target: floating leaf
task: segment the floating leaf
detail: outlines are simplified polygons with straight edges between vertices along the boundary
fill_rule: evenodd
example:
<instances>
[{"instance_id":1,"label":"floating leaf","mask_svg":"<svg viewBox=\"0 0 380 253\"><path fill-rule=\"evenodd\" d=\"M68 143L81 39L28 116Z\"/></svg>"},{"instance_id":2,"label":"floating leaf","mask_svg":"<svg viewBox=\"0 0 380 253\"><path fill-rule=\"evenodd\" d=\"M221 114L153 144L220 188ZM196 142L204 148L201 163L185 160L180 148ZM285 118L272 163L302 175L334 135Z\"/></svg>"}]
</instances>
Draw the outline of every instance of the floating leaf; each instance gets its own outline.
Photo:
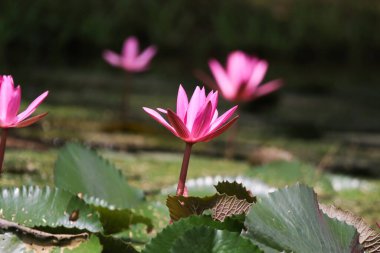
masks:
<instances>
[{"instance_id":1,"label":"floating leaf","mask_svg":"<svg viewBox=\"0 0 380 253\"><path fill-rule=\"evenodd\" d=\"M30 238L23 238L16 235L12 233L6 233L0 234L0 253L38 253L42 252L51 253L102 253L102 247L100 244L99 239L95 236L91 236L88 240L84 240L76 241L66 245L62 246L58 246L54 244L45 243L41 243L41 241L37 241Z\"/></svg>"},{"instance_id":2,"label":"floating leaf","mask_svg":"<svg viewBox=\"0 0 380 253\"><path fill-rule=\"evenodd\" d=\"M95 207L97 211L98 211L100 215L100 219L104 228L104 234L111 234L120 232L129 228L131 225L141 223L147 225L147 230L149 231L153 229L153 225L151 219L148 218L141 215L139 215L128 209L118 210L111 210L107 208L103 207Z\"/></svg>"},{"instance_id":3,"label":"floating leaf","mask_svg":"<svg viewBox=\"0 0 380 253\"><path fill-rule=\"evenodd\" d=\"M138 251L136 251L130 243L127 243L120 239L112 237L113 236L101 236L100 238L101 244L102 244L104 248L102 252L103 253L138 253Z\"/></svg>"},{"instance_id":4,"label":"floating leaf","mask_svg":"<svg viewBox=\"0 0 380 253\"><path fill-rule=\"evenodd\" d=\"M89 235L88 233L74 234L54 234L27 227L17 224L19 223L11 222L0 218L0 231L12 232L21 238L25 240L34 241L34 243L42 245L57 246L63 246L76 244L80 242L84 241L88 239Z\"/></svg>"},{"instance_id":5,"label":"floating leaf","mask_svg":"<svg viewBox=\"0 0 380 253\"><path fill-rule=\"evenodd\" d=\"M199 197L195 197L173 196L168 196L166 203L169 210L171 219L176 221L182 218L188 217L192 215L201 215L205 210L210 209L214 206L217 201L218 195L212 195L214 196L202 197L204 198Z\"/></svg>"},{"instance_id":6,"label":"floating leaf","mask_svg":"<svg viewBox=\"0 0 380 253\"><path fill-rule=\"evenodd\" d=\"M229 196L225 194L214 194L216 195L205 197L195 197L173 196L168 196L166 205L169 207L170 216L174 221L193 215L200 215L206 210L211 209L212 213L212 217L217 220L223 221L227 217L235 215L239 215L247 212L251 204L244 199L243 200L239 199L234 196Z\"/></svg>"},{"instance_id":7,"label":"floating leaf","mask_svg":"<svg viewBox=\"0 0 380 253\"><path fill-rule=\"evenodd\" d=\"M75 228L94 232L98 232L102 231L102 226L100 222L98 213L82 200L68 192L60 189L47 187L30 186L28 187L24 186L20 188L2 188L0 194L0 218L15 222L28 227L44 226L47 227L57 227L62 226L68 228ZM78 212L78 217L74 220L70 219L73 212Z\"/></svg>"},{"instance_id":8,"label":"floating leaf","mask_svg":"<svg viewBox=\"0 0 380 253\"><path fill-rule=\"evenodd\" d=\"M355 215L350 212L342 210L332 205L328 206L320 203L319 207L325 214L331 218L335 218L348 224L354 226L357 230L359 234L359 241L363 246L364 250L369 253L380 252L380 234L373 229L365 223L363 219Z\"/></svg>"},{"instance_id":9,"label":"floating leaf","mask_svg":"<svg viewBox=\"0 0 380 253\"><path fill-rule=\"evenodd\" d=\"M330 218L322 212L319 208L316 195L311 188L303 185L296 185L296 186L284 188L258 199L257 203L253 205L246 217L245 225L248 230L245 235L267 252L353 252L361 252L361 246L358 240L359 236L354 227L334 219Z\"/></svg>"},{"instance_id":10,"label":"floating leaf","mask_svg":"<svg viewBox=\"0 0 380 253\"><path fill-rule=\"evenodd\" d=\"M223 194L223 193L230 196L236 196L238 199L243 200L245 199L247 202L252 203L256 201L256 197L252 196L252 193L245 188L241 183L237 183L236 181L232 182L224 181L223 182L219 182L215 187L217 191L219 194Z\"/></svg>"},{"instance_id":11,"label":"floating leaf","mask_svg":"<svg viewBox=\"0 0 380 253\"><path fill-rule=\"evenodd\" d=\"M225 218L230 217L234 215L239 215L247 213L250 207L251 207L251 203L248 202L244 199L239 199L234 196L228 196L225 194L221 194L223 195L218 195L217 201L216 201L214 206L212 208L212 217L217 220L222 221L224 221Z\"/></svg>"},{"instance_id":12,"label":"floating leaf","mask_svg":"<svg viewBox=\"0 0 380 253\"><path fill-rule=\"evenodd\" d=\"M71 143L62 148L55 166L54 176L55 186L65 189L75 194L80 194L84 196L84 200L89 202L99 200L103 201L105 205L123 209L134 207L142 203L144 196L142 191L130 186L120 172L112 165L94 152L80 145Z\"/></svg>"},{"instance_id":13,"label":"floating leaf","mask_svg":"<svg viewBox=\"0 0 380 253\"><path fill-rule=\"evenodd\" d=\"M175 253L191 253L195 252L200 253L244 253L248 252L253 253L258 253L262 252L258 247L253 244L247 239L241 237L239 233L232 232L228 231L220 230L204 226L196 227L187 231L176 240L173 245L170 252ZM162 250L157 252L163 252Z\"/></svg>"},{"instance_id":14,"label":"floating leaf","mask_svg":"<svg viewBox=\"0 0 380 253\"><path fill-rule=\"evenodd\" d=\"M232 231L240 233L240 227L235 227L235 224L228 222L224 222L214 221L211 217L207 216L190 216L192 217L185 218L173 223L172 225L168 226L164 229L154 238L148 243L142 253L157 253L162 252L164 253L171 252L170 250L173 246L176 240L182 236L185 232L195 227L205 226L221 230L225 230Z\"/></svg>"},{"instance_id":15,"label":"floating leaf","mask_svg":"<svg viewBox=\"0 0 380 253\"><path fill-rule=\"evenodd\" d=\"M170 220L169 217L169 212L167 207L162 203L157 201L158 202L149 202L142 205L135 209L133 209L134 212L142 216L149 218L153 222L153 226L156 233L165 227L166 227Z\"/></svg>"}]
</instances>

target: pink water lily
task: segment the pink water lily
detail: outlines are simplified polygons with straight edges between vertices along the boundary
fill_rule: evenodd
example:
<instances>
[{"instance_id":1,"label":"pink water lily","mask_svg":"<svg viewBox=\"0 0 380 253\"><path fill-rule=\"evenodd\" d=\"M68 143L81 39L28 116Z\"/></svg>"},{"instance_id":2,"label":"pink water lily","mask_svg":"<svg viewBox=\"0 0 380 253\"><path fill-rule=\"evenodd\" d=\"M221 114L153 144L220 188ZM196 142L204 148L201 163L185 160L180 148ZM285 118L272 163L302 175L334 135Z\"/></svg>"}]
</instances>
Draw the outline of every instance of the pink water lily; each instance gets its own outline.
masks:
<instances>
[{"instance_id":1,"label":"pink water lily","mask_svg":"<svg viewBox=\"0 0 380 253\"><path fill-rule=\"evenodd\" d=\"M44 92L39 96L27 107L25 111L19 113L19 111L21 100L21 90L20 86L14 87L14 84L12 76L7 76L3 75L5 76L0 76L0 128L2 128L2 133L0 145L0 173L1 173L6 141L7 133L7 128L19 128L28 126L36 122L48 114L46 113L40 114L33 117L29 117L46 97L48 95L48 91Z\"/></svg>"},{"instance_id":2,"label":"pink water lily","mask_svg":"<svg viewBox=\"0 0 380 253\"><path fill-rule=\"evenodd\" d=\"M143 109L154 119L164 126L176 136L186 142L186 145L177 188L177 195L187 195L185 183L190 159L192 144L199 142L206 142L218 136L228 129L238 118L238 115L229 120L237 109L237 105L227 111L223 115L219 116L217 109L218 95L218 91L212 91L206 96L205 88L196 87L196 88L190 100L182 86L180 85L177 98L177 107L175 112L170 109L157 108L157 111L144 107ZM160 113L164 114L167 117L168 121L164 119Z\"/></svg>"},{"instance_id":3,"label":"pink water lily","mask_svg":"<svg viewBox=\"0 0 380 253\"><path fill-rule=\"evenodd\" d=\"M39 96L28 106L26 110L18 114L20 106L21 100L21 90L20 86L14 87L13 77L9 76L0 76L0 128L17 128L29 126L42 118L48 114L46 113L40 114L34 117L28 118L36 109L39 105L48 95L48 91L46 91Z\"/></svg>"},{"instance_id":4,"label":"pink water lily","mask_svg":"<svg viewBox=\"0 0 380 253\"><path fill-rule=\"evenodd\" d=\"M268 65L267 61L248 55L241 51L234 51L227 56L227 65L225 70L217 60L213 59L209 61L209 66L216 81L218 87L225 99L236 102L247 102L259 97L266 95L278 89L282 86L282 80L277 80L271 81L265 84L261 84L267 71Z\"/></svg>"},{"instance_id":5,"label":"pink water lily","mask_svg":"<svg viewBox=\"0 0 380 253\"><path fill-rule=\"evenodd\" d=\"M103 54L103 58L110 64L116 67L120 67L129 72L140 72L145 71L148 67L151 60L154 56L156 54L157 50L155 46L150 46L146 49L143 52L139 53L139 43L136 37L132 36L125 40L121 54L121 55L109 50L105 50Z\"/></svg>"},{"instance_id":6,"label":"pink water lily","mask_svg":"<svg viewBox=\"0 0 380 253\"><path fill-rule=\"evenodd\" d=\"M230 109L222 115L218 116L217 106L218 98L218 91L212 91L206 96L205 88L196 87L193 95L189 102L186 92L181 85L178 92L176 113L170 109L165 110L160 108L156 111L152 109L144 107L143 109L153 118L169 130L176 136L188 143L207 142L221 134L226 130L237 120L238 116L229 121L229 119L237 109L237 105ZM161 116L159 112L167 116L168 122Z\"/></svg>"}]
</instances>

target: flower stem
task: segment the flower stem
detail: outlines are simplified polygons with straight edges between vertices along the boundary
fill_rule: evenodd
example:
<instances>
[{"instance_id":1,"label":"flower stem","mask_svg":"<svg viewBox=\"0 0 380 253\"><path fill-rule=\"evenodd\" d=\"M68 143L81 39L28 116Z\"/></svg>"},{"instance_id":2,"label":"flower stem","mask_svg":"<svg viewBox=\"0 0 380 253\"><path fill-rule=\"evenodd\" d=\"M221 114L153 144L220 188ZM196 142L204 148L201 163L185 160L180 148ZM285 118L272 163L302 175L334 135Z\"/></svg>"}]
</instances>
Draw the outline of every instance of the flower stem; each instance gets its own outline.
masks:
<instances>
[{"instance_id":1,"label":"flower stem","mask_svg":"<svg viewBox=\"0 0 380 253\"><path fill-rule=\"evenodd\" d=\"M122 108L123 115L122 116L124 120L128 120L129 114L130 94L132 75L128 72L126 72L126 83L124 86L124 91L122 102L123 103Z\"/></svg>"},{"instance_id":2,"label":"flower stem","mask_svg":"<svg viewBox=\"0 0 380 253\"><path fill-rule=\"evenodd\" d=\"M2 172L4 158L6 142L7 137L8 133L8 129L7 128L3 128L2 131L0 145L0 176Z\"/></svg>"},{"instance_id":3,"label":"flower stem","mask_svg":"<svg viewBox=\"0 0 380 253\"><path fill-rule=\"evenodd\" d=\"M180 174L177 189L177 193L176 191L177 196L183 196L184 192L187 174L189 163L191 153L192 145L194 144L190 143L186 143L181 170Z\"/></svg>"}]
</instances>

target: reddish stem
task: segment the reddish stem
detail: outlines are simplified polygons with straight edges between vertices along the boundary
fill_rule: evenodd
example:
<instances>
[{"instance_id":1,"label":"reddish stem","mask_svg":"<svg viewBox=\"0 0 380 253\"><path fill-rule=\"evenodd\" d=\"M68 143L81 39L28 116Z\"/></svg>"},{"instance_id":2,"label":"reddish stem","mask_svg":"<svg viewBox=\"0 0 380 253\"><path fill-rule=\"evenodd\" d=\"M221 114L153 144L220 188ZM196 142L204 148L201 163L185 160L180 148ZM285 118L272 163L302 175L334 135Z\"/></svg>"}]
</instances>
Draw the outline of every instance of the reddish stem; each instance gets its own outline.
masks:
<instances>
[{"instance_id":1,"label":"reddish stem","mask_svg":"<svg viewBox=\"0 0 380 253\"><path fill-rule=\"evenodd\" d=\"M186 143L181 170L180 174L177 189L177 193L176 191L177 196L183 196L184 193L186 180L189 163L191 153L192 145L194 144L190 143Z\"/></svg>"},{"instance_id":2,"label":"reddish stem","mask_svg":"<svg viewBox=\"0 0 380 253\"><path fill-rule=\"evenodd\" d=\"M6 142L8 131L8 129L7 128L3 128L2 131L0 145L0 176L2 172L4 158Z\"/></svg>"}]
</instances>

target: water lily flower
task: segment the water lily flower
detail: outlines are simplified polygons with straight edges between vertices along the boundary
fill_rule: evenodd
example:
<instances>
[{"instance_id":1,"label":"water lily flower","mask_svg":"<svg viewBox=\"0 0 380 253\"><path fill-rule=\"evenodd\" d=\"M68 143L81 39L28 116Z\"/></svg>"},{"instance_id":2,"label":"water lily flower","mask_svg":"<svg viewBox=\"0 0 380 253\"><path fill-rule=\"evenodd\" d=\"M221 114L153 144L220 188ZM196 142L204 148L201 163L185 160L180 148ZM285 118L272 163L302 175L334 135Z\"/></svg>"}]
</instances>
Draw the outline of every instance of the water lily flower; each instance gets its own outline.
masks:
<instances>
[{"instance_id":1,"label":"water lily flower","mask_svg":"<svg viewBox=\"0 0 380 253\"><path fill-rule=\"evenodd\" d=\"M282 86L282 81L278 79L278 80L271 81L265 84L260 85L264 78L268 67L267 61L249 55L241 51L234 51L229 54L227 58L227 65L225 70L217 60L213 59L209 60L209 66L214 77L217 85L223 96L227 100L235 102L248 102L259 97L266 95L278 89Z\"/></svg>"},{"instance_id":2,"label":"water lily flower","mask_svg":"<svg viewBox=\"0 0 380 253\"><path fill-rule=\"evenodd\" d=\"M177 191L177 195L183 195L185 190L185 183L192 145L198 142L207 142L218 136L228 129L238 118L238 116L236 116L229 121L236 110L238 106L235 106L220 116L219 115L217 110L218 92L211 91L207 96L204 88L196 87L196 88L190 100L182 86L180 85L177 98L177 105L176 112L170 109L157 108L157 111L146 107L143 108L150 116L164 126L176 136L184 141L186 146L181 171ZM162 117L160 113L164 114L168 118L166 120Z\"/></svg>"},{"instance_id":3,"label":"water lily flower","mask_svg":"<svg viewBox=\"0 0 380 253\"><path fill-rule=\"evenodd\" d=\"M109 50L105 50L103 54L103 58L110 64L116 67L119 67L129 72L141 72L146 70L151 60L157 52L157 48L154 46L150 46L139 54L139 43L136 37L132 36L125 40L121 54L121 55Z\"/></svg>"},{"instance_id":4,"label":"water lily flower","mask_svg":"<svg viewBox=\"0 0 380 253\"><path fill-rule=\"evenodd\" d=\"M39 96L27 107L25 111L18 113L19 111L21 99L21 90L20 86L14 87L14 84L12 76L7 76L3 75L5 76L0 76L0 128L2 128L2 133L0 147L0 173L1 173L6 141L7 133L8 128L19 128L28 126L36 122L48 114L46 113L40 114L33 117L29 117L46 97L48 95L48 91L46 91Z\"/></svg>"},{"instance_id":5,"label":"water lily flower","mask_svg":"<svg viewBox=\"0 0 380 253\"><path fill-rule=\"evenodd\" d=\"M211 91L206 97L205 88L196 87L194 93L189 102L187 94L181 85L179 88L177 99L177 108L176 113L170 109L165 110L160 108L156 111L152 109L144 107L143 109L154 119L160 123L175 135L187 143L193 144L199 142L207 142L221 134L226 130L237 120L237 116L229 122L227 122L236 110L237 105L230 109L218 118L217 104L218 100L218 92ZM160 112L167 116L169 123L158 113Z\"/></svg>"}]
</instances>

